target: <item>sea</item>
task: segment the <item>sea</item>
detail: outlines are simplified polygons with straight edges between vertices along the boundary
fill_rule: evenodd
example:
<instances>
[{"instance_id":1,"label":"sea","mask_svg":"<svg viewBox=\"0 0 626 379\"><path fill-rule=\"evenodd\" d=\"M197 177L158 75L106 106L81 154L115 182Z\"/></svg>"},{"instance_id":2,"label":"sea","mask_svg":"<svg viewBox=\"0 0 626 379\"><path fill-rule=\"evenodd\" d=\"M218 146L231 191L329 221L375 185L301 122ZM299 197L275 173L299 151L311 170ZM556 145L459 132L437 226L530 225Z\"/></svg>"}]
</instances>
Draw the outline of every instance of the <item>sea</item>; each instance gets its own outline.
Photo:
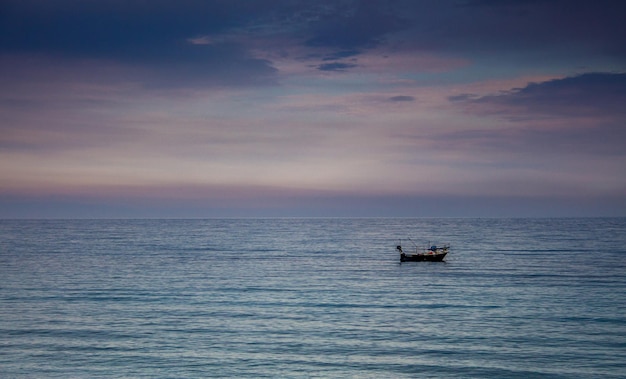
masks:
<instances>
[{"instance_id":1,"label":"sea","mask_svg":"<svg viewBox=\"0 0 626 379\"><path fill-rule=\"evenodd\" d=\"M626 218L501 219L497 218L285 218L245 219L139 220L0 220L0 378L626 378ZM451 244L445 262L400 262L396 247L400 242L405 250L423 246Z\"/></svg>"}]
</instances>

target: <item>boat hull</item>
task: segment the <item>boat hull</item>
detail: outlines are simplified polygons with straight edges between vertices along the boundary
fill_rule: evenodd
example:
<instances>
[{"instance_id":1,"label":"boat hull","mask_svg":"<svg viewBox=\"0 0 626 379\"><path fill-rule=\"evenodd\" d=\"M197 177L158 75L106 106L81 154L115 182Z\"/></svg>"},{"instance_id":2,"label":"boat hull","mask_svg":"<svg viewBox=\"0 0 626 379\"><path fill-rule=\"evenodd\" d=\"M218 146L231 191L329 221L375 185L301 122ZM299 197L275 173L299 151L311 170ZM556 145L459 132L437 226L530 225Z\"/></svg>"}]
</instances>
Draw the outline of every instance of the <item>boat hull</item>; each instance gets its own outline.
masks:
<instances>
[{"instance_id":1,"label":"boat hull","mask_svg":"<svg viewBox=\"0 0 626 379\"><path fill-rule=\"evenodd\" d=\"M400 262L417 262L421 261L438 262L443 261L448 252L443 252L441 253L437 253L429 254L431 253L417 254L410 254L400 253Z\"/></svg>"}]
</instances>

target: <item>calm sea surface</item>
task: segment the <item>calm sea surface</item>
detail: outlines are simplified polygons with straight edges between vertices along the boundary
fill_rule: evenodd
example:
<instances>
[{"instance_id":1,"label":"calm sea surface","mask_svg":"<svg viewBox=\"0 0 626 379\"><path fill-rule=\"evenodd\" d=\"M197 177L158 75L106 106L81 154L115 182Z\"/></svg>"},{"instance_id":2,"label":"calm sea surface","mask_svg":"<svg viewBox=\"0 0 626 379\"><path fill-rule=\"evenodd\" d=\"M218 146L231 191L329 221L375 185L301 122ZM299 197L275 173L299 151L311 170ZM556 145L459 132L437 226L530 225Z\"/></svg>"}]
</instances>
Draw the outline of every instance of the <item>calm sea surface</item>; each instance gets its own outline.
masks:
<instances>
[{"instance_id":1,"label":"calm sea surface","mask_svg":"<svg viewBox=\"0 0 626 379\"><path fill-rule=\"evenodd\" d=\"M626 219L268 219L184 220L0 220L0 378L87 378L110 377L139 378L263 377L454 378L624 378L626 374ZM406 248L412 246L409 237L419 245L451 243L451 251L445 263L413 262L400 264L395 246L401 237Z\"/></svg>"}]
</instances>

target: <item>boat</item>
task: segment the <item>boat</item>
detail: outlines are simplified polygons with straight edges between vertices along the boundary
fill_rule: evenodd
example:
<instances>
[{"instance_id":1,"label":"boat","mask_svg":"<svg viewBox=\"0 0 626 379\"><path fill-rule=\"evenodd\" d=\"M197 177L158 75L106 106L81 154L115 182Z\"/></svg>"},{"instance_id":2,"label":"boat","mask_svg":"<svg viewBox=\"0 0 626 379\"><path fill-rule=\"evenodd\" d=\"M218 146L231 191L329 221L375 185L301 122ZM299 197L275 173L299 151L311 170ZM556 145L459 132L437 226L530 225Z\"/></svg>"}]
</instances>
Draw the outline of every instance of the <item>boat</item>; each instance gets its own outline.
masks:
<instances>
[{"instance_id":1,"label":"boat","mask_svg":"<svg viewBox=\"0 0 626 379\"><path fill-rule=\"evenodd\" d=\"M418 248L416 245L414 252L406 253L403 250L401 244L397 244L396 251L400 252L400 262L417 262L422 261L435 262L439 262L443 261L446 255L448 254L450 246L447 244L440 246L433 245L429 248L418 252Z\"/></svg>"}]
</instances>

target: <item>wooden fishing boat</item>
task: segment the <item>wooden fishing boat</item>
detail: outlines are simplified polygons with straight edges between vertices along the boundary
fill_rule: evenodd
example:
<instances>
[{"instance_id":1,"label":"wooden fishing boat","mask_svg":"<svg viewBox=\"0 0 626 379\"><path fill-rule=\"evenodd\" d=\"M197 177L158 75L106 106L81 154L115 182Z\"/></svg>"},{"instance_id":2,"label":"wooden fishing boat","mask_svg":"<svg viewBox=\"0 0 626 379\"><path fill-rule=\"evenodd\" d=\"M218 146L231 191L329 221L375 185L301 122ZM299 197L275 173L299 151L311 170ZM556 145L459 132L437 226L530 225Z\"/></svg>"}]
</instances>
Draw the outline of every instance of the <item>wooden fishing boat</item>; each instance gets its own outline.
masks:
<instances>
[{"instance_id":1,"label":"wooden fishing boat","mask_svg":"<svg viewBox=\"0 0 626 379\"><path fill-rule=\"evenodd\" d=\"M416 246L414 252L406 253L403 250L403 249L400 243L396 248L400 253L400 262L418 262L420 261L437 262L443 261L445 257L449 251L449 245L438 246L434 245L429 247L431 248L425 249L420 252Z\"/></svg>"}]
</instances>

